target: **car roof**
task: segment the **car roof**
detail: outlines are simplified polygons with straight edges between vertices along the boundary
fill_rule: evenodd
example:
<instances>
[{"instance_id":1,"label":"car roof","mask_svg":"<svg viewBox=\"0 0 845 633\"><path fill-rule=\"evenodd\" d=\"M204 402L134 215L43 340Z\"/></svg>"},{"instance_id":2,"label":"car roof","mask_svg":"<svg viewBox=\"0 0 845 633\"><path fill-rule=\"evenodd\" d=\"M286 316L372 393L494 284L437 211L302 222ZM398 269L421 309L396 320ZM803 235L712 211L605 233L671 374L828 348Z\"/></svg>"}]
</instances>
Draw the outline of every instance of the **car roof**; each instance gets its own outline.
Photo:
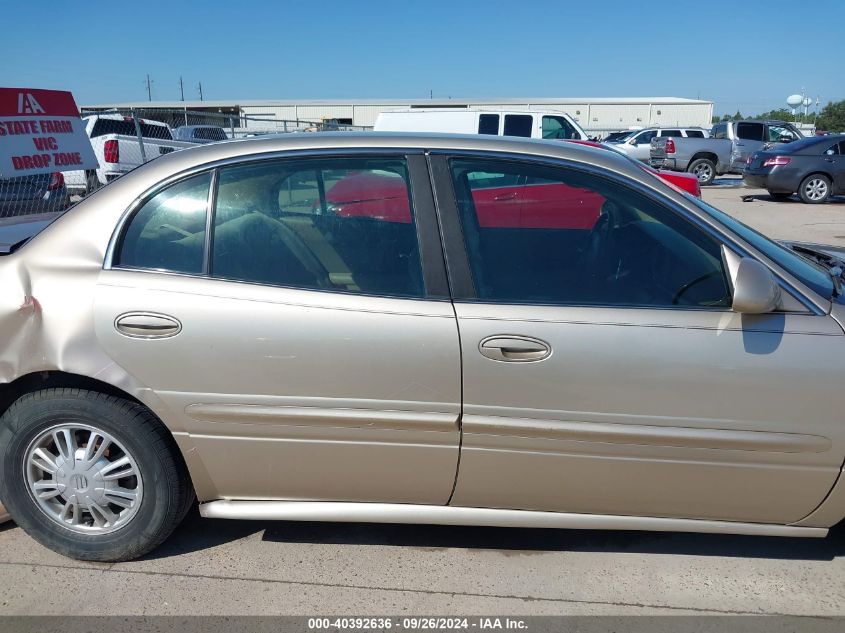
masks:
<instances>
[{"instance_id":1,"label":"car roof","mask_svg":"<svg viewBox=\"0 0 845 633\"><path fill-rule=\"evenodd\" d=\"M636 177L640 171L625 158L607 150L563 141L477 135L367 131L369 132L320 132L297 134L275 134L202 145L167 154L138 168L120 179L142 174L160 178L186 170L221 161L266 157L272 154L301 151L337 151L342 152L360 150L450 151L519 154L569 160L591 164Z\"/></svg>"}]
</instances>

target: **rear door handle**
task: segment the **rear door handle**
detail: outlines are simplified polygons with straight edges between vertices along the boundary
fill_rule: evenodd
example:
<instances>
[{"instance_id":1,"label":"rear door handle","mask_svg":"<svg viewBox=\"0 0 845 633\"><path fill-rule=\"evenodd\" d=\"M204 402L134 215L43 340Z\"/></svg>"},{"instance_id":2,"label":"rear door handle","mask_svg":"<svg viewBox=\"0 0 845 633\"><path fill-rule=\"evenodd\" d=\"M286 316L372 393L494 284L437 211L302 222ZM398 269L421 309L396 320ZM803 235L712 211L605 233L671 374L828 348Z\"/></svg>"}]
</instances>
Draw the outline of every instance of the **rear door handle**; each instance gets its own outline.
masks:
<instances>
[{"instance_id":1,"label":"rear door handle","mask_svg":"<svg viewBox=\"0 0 845 633\"><path fill-rule=\"evenodd\" d=\"M551 356L551 347L545 342L535 338L516 335L496 335L483 339L479 344L479 350L482 355L492 360L507 362L530 362L543 360Z\"/></svg>"},{"instance_id":2,"label":"rear door handle","mask_svg":"<svg viewBox=\"0 0 845 633\"><path fill-rule=\"evenodd\" d=\"M182 327L181 323L176 319L167 315L147 312L131 312L118 316L115 320L115 327L120 333L130 337L147 339L154 338L164 338L174 336L180 332Z\"/></svg>"}]
</instances>

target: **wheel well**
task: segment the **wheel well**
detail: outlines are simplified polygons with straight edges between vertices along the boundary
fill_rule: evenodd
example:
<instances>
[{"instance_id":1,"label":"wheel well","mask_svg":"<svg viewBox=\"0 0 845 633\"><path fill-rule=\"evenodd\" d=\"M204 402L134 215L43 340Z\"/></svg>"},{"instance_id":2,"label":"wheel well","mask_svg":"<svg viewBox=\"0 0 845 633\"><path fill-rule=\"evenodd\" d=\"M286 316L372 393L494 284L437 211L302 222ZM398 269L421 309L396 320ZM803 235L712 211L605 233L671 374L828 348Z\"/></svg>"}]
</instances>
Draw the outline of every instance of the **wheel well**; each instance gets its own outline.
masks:
<instances>
[{"instance_id":1,"label":"wheel well","mask_svg":"<svg viewBox=\"0 0 845 633\"><path fill-rule=\"evenodd\" d=\"M0 415L4 414L9 407L19 398L28 393L48 388L78 388L92 390L126 399L148 408L136 398L116 387L107 383L85 376L59 371L45 371L25 375L20 377L12 382L0 385Z\"/></svg>"},{"instance_id":2,"label":"wheel well","mask_svg":"<svg viewBox=\"0 0 845 633\"><path fill-rule=\"evenodd\" d=\"M805 180L811 176L819 175L824 176L830 181L833 182L833 177L829 174L825 172L820 171L816 171L806 175L802 180L802 184Z\"/></svg>"},{"instance_id":3,"label":"wheel well","mask_svg":"<svg viewBox=\"0 0 845 633\"><path fill-rule=\"evenodd\" d=\"M718 164L718 158L715 154L703 152L696 154L689 160L690 165L694 161L700 159L707 159L711 161L715 164Z\"/></svg>"}]
</instances>

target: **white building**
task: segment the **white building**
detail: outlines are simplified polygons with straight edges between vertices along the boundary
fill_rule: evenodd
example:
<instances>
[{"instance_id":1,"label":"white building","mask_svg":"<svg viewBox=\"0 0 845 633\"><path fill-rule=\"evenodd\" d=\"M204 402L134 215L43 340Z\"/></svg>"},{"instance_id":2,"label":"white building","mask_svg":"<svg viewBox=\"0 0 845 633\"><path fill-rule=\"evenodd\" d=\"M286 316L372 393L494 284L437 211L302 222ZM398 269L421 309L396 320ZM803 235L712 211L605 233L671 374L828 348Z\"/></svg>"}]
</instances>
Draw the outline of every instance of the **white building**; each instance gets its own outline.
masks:
<instances>
[{"instance_id":1,"label":"white building","mask_svg":"<svg viewBox=\"0 0 845 633\"><path fill-rule=\"evenodd\" d=\"M151 110L187 110L254 118L293 121L317 121L333 119L342 124L361 126L372 126L381 111L414 108L436 108L536 110L563 111L573 117L589 133L595 136L636 127L661 126L690 126L711 127L714 103L709 101L672 97L638 97L634 98L518 98L496 99L416 99L275 100L163 101L86 105L81 109L142 108L149 117Z\"/></svg>"}]
</instances>

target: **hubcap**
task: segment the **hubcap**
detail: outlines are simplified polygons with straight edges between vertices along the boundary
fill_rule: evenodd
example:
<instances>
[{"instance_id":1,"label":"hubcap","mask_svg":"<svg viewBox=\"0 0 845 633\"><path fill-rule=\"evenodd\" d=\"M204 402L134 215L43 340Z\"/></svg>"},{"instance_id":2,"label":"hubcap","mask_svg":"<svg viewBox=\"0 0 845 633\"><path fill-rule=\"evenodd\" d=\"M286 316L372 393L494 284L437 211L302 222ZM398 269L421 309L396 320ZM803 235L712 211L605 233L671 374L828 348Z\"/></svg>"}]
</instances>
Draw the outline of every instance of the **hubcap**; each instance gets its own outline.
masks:
<instances>
[{"instance_id":1,"label":"hubcap","mask_svg":"<svg viewBox=\"0 0 845 633\"><path fill-rule=\"evenodd\" d=\"M805 192L808 198L812 200L819 200L824 198L827 194L827 184L824 180L817 178L808 181L805 187Z\"/></svg>"},{"instance_id":2,"label":"hubcap","mask_svg":"<svg viewBox=\"0 0 845 633\"><path fill-rule=\"evenodd\" d=\"M125 447L106 432L90 426L78 424L63 424L44 431L32 441L26 453L25 467L28 490L39 508L54 522L72 531L90 534L112 532L126 525L136 514L143 496L142 479L135 460Z\"/></svg>"},{"instance_id":3,"label":"hubcap","mask_svg":"<svg viewBox=\"0 0 845 633\"><path fill-rule=\"evenodd\" d=\"M693 173L698 177L699 181L704 182L710 179L712 175L712 170L709 165L702 164L694 167Z\"/></svg>"}]
</instances>

